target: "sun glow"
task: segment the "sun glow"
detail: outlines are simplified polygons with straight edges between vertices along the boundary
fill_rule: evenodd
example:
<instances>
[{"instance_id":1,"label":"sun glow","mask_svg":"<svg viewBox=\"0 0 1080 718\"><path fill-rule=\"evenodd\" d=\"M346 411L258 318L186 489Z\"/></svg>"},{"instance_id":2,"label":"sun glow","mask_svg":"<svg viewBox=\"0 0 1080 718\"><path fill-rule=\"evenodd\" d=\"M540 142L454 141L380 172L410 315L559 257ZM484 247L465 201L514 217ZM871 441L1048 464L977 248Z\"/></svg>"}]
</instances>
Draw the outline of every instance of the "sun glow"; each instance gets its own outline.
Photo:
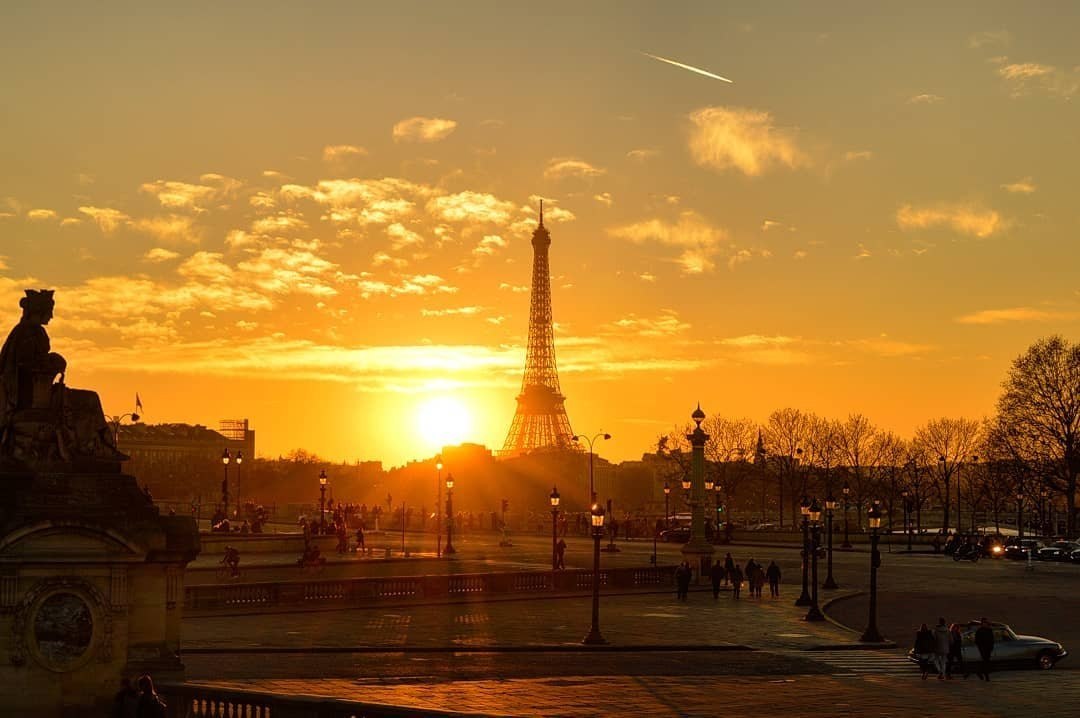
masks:
<instances>
[{"instance_id":1,"label":"sun glow","mask_svg":"<svg viewBox=\"0 0 1080 718\"><path fill-rule=\"evenodd\" d=\"M440 449L444 446L458 444L466 440L472 430L472 418L469 410L465 404L456 398L448 396L438 396L425 401L418 407L418 429L422 439L433 449Z\"/></svg>"}]
</instances>

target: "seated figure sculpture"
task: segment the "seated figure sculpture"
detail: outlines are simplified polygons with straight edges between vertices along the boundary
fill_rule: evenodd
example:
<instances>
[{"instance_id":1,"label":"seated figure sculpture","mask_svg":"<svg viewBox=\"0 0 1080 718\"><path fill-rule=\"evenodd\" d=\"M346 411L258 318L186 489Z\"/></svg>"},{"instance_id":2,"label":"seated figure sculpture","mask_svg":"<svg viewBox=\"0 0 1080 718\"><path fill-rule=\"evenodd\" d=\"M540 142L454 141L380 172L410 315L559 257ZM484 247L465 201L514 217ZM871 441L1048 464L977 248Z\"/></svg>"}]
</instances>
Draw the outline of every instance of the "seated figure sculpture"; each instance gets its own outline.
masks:
<instances>
[{"instance_id":1,"label":"seated figure sculpture","mask_svg":"<svg viewBox=\"0 0 1080 718\"><path fill-rule=\"evenodd\" d=\"M26 296L19 301L23 311L21 320L10 332L0 352L0 459L37 467L75 463L112 465L117 471L124 456L117 451L96 391L69 389L64 383L67 364L62 356L52 351L45 327L53 317L54 303L53 290L26 290Z\"/></svg>"}]
</instances>

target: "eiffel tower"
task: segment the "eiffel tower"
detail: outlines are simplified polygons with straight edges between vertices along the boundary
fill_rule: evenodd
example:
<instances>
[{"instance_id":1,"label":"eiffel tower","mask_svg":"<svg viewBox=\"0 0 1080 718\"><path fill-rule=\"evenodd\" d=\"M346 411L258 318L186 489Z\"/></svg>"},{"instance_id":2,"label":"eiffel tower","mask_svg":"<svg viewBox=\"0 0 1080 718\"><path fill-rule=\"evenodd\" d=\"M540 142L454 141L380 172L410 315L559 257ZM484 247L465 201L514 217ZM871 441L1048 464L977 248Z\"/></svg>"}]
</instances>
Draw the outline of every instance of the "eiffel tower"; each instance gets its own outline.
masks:
<instances>
[{"instance_id":1,"label":"eiffel tower","mask_svg":"<svg viewBox=\"0 0 1080 718\"><path fill-rule=\"evenodd\" d=\"M548 251L551 243L550 235L543 223L543 204L541 200L538 228L533 231L532 244L534 252L527 354L521 391L517 398L517 409L500 455L510 457L537 450L576 450L570 425L564 406L565 398L560 389L554 348Z\"/></svg>"}]
</instances>

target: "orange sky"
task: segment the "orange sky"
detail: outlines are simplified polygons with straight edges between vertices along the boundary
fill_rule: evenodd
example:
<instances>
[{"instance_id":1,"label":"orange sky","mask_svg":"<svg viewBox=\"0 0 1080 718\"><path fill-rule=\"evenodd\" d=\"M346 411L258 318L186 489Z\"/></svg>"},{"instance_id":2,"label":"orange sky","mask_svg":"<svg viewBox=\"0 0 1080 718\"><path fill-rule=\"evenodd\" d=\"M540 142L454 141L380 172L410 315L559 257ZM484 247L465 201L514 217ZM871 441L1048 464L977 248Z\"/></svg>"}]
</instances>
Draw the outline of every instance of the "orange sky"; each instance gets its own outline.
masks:
<instances>
[{"instance_id":1,"label":"orange sky","mask_svg":"<svg viewBox=\"0 0 1080 718\"><path fill-rule=\"evenodd\" d=\"M137 390L151 422L249 417L267 456L302 446L333 459L376 458L393 464L435 452L439 435L501 447L519 386L527 329L532 231L538 198L548 198L553 299L561 380L574 430L612 432L605 456L634 459L694 408L763 420L772 409L789 405L838 417L855 410L904 435L931 416L986 414L1010 360L1037 337L1058 331L1075 337L1080 317L1076 278L1080 60L1072 33L1079 10L1069 3L1033 11L1013 3L909 4L890 9L856 3L770 3L767 8L619 3L520 5L465 3L324 4L317 8L195 4L166 9L126 3L62 9L15 3L0 30L0 63L13 71L0 103L0 321L11 325L23 287L57 288L53 343L69 357L69 384L99 389L108 412L130 411ZM468 415L435 432L426 406L434 400ZM671 58L734 80L729 84L651 59L642 52Z\"/></svg>"}]
</instances>

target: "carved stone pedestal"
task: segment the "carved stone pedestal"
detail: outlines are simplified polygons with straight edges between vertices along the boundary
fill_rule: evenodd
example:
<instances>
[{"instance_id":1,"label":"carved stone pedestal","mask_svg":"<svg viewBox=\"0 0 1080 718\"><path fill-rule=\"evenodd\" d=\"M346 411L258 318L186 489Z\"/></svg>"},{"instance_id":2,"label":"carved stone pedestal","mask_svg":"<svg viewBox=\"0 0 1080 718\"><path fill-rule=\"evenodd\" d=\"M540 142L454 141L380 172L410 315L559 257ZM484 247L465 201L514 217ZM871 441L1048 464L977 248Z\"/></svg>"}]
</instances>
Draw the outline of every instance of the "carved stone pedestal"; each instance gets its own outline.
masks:
<instances>
[{"instance_id":1,"label":"carved stone pedestal","mask_svg":"<svg viewBox=\"0 0 1080 718\"><path fill-rule=\"evenodd\" d=\"M193 518L163 515L139 489L133 477L117 473L18 472L0 470L0 714L16 716L64 716L105 715L122 677L151 673L155 679L183 679L179 654L184 569L198 552L198 534Z\"/></svg>"}]
</instances>

